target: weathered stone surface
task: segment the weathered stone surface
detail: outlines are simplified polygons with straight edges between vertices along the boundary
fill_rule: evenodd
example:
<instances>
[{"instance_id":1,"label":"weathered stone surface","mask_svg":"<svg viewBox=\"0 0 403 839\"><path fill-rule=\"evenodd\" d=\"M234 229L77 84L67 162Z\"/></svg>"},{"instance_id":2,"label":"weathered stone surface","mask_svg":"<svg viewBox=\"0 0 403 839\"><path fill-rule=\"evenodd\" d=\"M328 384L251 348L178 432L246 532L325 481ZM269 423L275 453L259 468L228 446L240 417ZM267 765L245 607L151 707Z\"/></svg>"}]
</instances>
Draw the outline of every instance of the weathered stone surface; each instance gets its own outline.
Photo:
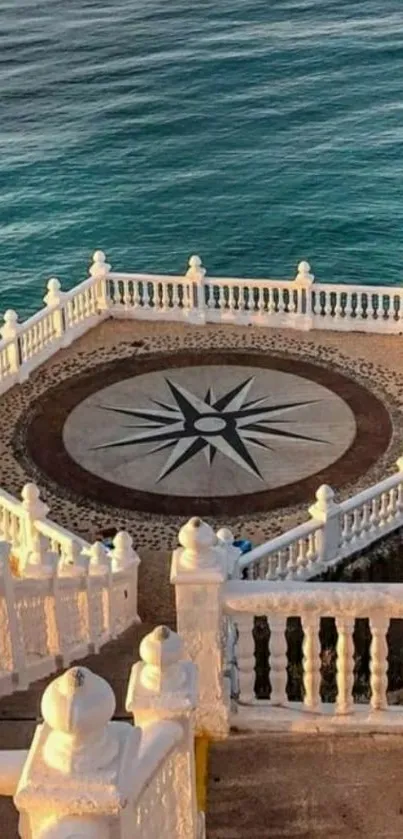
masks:
<instances>
[{"instance_id":1,"label":"weathered stone surface","mask_svg":"<svg viewBox=\"0 0 403 839\"><path fill-rule=\"evenodd\" d=\"M395 735L336 735L260 734L253 735L233 734L230 739L212 746L210 760L207 830L208 839L264 839L351 839L361 837L369 839L397 839L403 832L403 792L401 782L401 768L403 757L403 736Z\"/></svg>"}]
</instances>

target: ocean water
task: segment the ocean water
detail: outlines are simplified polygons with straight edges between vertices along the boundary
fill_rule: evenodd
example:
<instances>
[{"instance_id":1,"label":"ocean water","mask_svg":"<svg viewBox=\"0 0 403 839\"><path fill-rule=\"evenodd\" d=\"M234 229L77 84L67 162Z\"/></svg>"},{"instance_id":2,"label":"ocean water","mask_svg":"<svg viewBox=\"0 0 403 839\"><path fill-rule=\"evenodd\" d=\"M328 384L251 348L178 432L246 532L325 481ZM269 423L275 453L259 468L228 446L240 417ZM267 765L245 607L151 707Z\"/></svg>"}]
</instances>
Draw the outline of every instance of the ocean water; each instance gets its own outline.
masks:
<instances>
[{"instance_id":1,"label":"ocean water","mask_svg":"<svg viewBox=\"0 0 403 839\"><path fill-rule=\"evenodd\" d=\"M300 259L309 259L317 278L326 281L397 284L403 280L403 0L127 0L0 0L0 310L13 306L24 316L39 306L47 277L58 276L66 289L85 277L92 250L102 247L116 270L184 272L189 254L199 252L210 274L290 277Z\"/></svg>"}]
</instances>

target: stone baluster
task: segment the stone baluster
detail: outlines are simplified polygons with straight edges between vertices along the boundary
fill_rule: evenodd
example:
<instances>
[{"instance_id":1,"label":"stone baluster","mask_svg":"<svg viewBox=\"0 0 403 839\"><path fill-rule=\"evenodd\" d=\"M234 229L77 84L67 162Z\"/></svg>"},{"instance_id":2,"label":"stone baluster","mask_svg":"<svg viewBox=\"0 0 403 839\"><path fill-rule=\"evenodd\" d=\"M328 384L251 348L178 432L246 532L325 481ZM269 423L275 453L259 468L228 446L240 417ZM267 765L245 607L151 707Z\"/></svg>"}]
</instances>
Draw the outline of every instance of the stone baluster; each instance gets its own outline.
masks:
<instances>
[{"instance_id":1,"label":"stone baluster","mask_svg":"<svg viewBox=\"0 0 403 839\"><path fill-rule=\"evenodd\" d=\"M304 694L304 706L311 711L317 711L320 705L321 662L320 653L321 651L319 633L320 629L320 620L318 615L306 613L302 615L301 619L304 636L302 648L303 650L303 672Z\"/></svg>"},{"instance_id":2,"label":"stone baluster","mask_svg":"<svg viewBox=\"0 0 403 839\"><path fill-rule=\"evenodd\" d=\"M342 537L341 531L339 506L334 502L334 493L331 487L327 485L321 485L316 493L316 503L309 508L309 513L312 518L323 525L315 534L315 540L318 562L325 565L337 557L340 548Z\"/></svg>"},{"instance_id":3,"label":"stone baluster","mask_svg":"<svg viewBox=\"0 0 403 839\"><path fill-rule=\"evenodd\" d=\"M40 579L51 577L57 569L58 556L50 550L49 540L34 530L30 544L30 549L20 570L21 577Z\"/></svg>"},{"instance_id":4,"label":"stone baluster","mask_svg":"<svg viewBox=\"0 0 403 839\"><path fill-rule=\"evenodd\" d=\"M178 793L176 800L176 828L175 835L184 839L198 839L198 822L194 749L194 712L197 706L197 671L194 663L184 660L182 643L180 637L166 626L159 626L142 640L140 647L140 660L132 667L126 699L126 710L133 715L133 719L143 730L153 723L171 720L178 722L183 729L184 735L180 745L180 754L176 754L173 764L173 784Z\"/></svg>"},{"instance_id":5,"label":"stone baluster","mask_svg":"<svg viewBox=\"0 0 403 839\"><path fill-rule=\"evenodd\" d=\"M387 521L388 515L388 493L382 491L381 497L381 501L379 511L379 528L384 527Z\"/></svg>"},{"instance_id":6,"label":"stone baluster","mask_svg":"<svg viewBox=\"0 0 403 839\"><path fill-rule=\"evenodd\" d=\"M297 565L298 547L296 543L292 543L294 544L289 545L288 552L288 559L286 568L287 572L286 579L292 579L296 576L297 570Z\"/></svg>"},{"instance_id":7,"label":"stone baluster","mask_svg":"<svg viewBox=\"0 0 403 839\"><path fill-rule=\"evenodd\" d=\"M8 371L9 375L15 376L16 381L22 382L26 377L21 366L19 345L19 341L18 337L22 327L18 323L18 315L14 310L8 309L3 316L4 324L0 330L1 338L8 343L7 349Z\"/></svg>"},{"instance_id":8,"label":"stone baluster","mask_svg":"<svg viewBox=\"0 0 403 839\"><path fill-rule=\"evenodd\" d=\"M51 839L55 837L79 837L83 839L122 839L136 834L127 832L128 817L133 820L133 806L128 807L128 796L134 787L139 765L140 730L125 722L110 722L115 709L115 699L112 689L104 680L84 667L73 667L54 680L44 691L41 706L44 722L38 726L14 797L20 816L19 828L21 839Z\"/></svg>"},{"instance_id":9,"label":"stone baluster","mask_svg":"<svg viewBox=\"0 0 403 839\"><path fill-rule=\"evenodd\" d=\"M371 503L370 526L370 532L374 533L378 531L379 527L379 498L374 498Z\"/></svg>"},{"instance_id":10,"label":"stone baluster","mask_svg":"<svg viewBox=\"0 0 403 839\"><path fill-rule=\"evenodd\" d=\"M138 570L141 560L137 553L133 547L133 541L130 535L125 531L120 531L115 536L113 542L113 549L111 552L111 566L113 574L122 573L129 575L130 583L128 587L130 600L129 604L133 622L140 622L140 618L138 614ZM114 624L119 625L119 599L117 596L117 604L112 611ZM112 598L114 601L114 588L112 585Z\"/></svg>"},{"instance_id":11,"label":"stone baluster","mask_svg":"<svg viewBox=\"0 0 403 839\"><path fill-rule=\"evenodd\" d=\"M205 291L205 282L206 270L203 266L200 257L196 255L192 255L189 260L186 278L190 284L191 298L192 305L189 310L189 314L193 311L191 316L193 321L205 323L206 318L205 310L206 306Z\"/></svg>"},{"instance_id":12,"label":"stone baluster","mask_svg":"<svg viewBox=\"0 0 403 839\"><path fill-rule=\"evenodd\" d=\"M373 615L370 619L370 627L372 638L370 652L370 675L371 697L371 708L374 710L383 710L387 708L388 670L388 653L387 634L389 627L389 619L381 614L379 615Z\"/></svg>"},{"instance_id":13,"label":"stone baluster","mask_svg":"<svg viewBox=\"0 0 403 839\"><path fill-rule=\"evenodd\" d=\"M353 709L353 696L352 694L354 682L354 648L353 635L355 623L354 618L341 616L336 619L336 626L338 634L337 647L337 697L336 710L338 714L349 714Z\"/></svg>"},{"instance_id":14,"label":"stone baluster","mask_svg":"<svg viewBox=\"0 0 403 839\"><path fill-rule=\"evenodd\" d=\"M221 642L222 612L221 590L227 578L227 562L222 547L217 544L217 539L211 527L195 516L179 531L179 542L181 547L175 550L172 558L171 581L175 586L177 621L178 632L183 640L186 656L198 666L200 695L196 716L196 729L199 734L207 733L211 736L224 736L228 730L229 720L229 697L230 687L228 679L224 675L224 653Z\"/></svg>"},{"instance_id":15,"label":"stone baluster","mask_svg":"<svg viewBox=\"0 0 403 839\"><path fill-rule=\"evenodd\" d=\"M281 705L287 702L287 695L286 691L287 683L287 645L285 633L286 629L286 618L268 616L270 631L270 653L269 651L271 693L270 700L272 705Z\"/></svg>"},{"instance_id":16,"label":"stone baluster","mask_svg":"<svg viewBox=\"0 0 403 839\"><path fill-rule=\"evenodd\" d=\"M104 252L100 250L96 250L93 255L93 261L89 271L90 276L96 281L94 286L97 310L101 312L106 311L111 307L111 300L108 287L108 276L112 266L106 262L106 256Z\"/></svg>"},{"instance_id":17,"label":"stone baluster","mask_svg":"<svg viewBox=\"0 0 403 839\"><path fill-rule=\"evenodd\" d=\"M239 685L239 703L242 705L252 704L255 700L255 692L254 688L255 678L255 644L253 635L254 621L253 615L248 613L240 613L236 615L237 639L237 658Z\"/></svg>"},{"instance_id":18,"label":"stone baluster","mask_svg":"<svg viewBox=\"0 0 403 839\"><path fill-rule=\"evenodd\" d=\"M0 636L0 660L2 664L1 682L4 686L6 662L9 673L8 693L14 691L16 682L20 690L26 689L30 681L27 677L25 653L22 642L22 637L18 621L15 597L14 579L12 575L9 560L10 547L8 543L0 541L0 573L3 595L0 599L0 620L2 627L2 632Z\"/></svg>"},{"instance_id":19,"label":"stone baluster","mask_svg":"<svg viewBox=\"0 0 403 839\"><path fill-rule=\"evenodd\" d=\"M308 546L305 538L303 537L298 540L297 556L296 561L296 576L304 578L306 573L307 563L307 554Z\"/></svg>"},{"instance_id":20,"label":"stone baluster","mask_svg":"<svg viewBox=\"0 0 403 839\"><path fill-rule=\"evenodd\" d=\"M36 531L36 521L45 519L49 511L48 506L41 500L39 488L33 483L26 483L23 488L21 493L22 501L21 507L22 511L20 530L19 536L20 544L12 547L19 555L19 567L22 572L30 554L37 549L37 542L34 542Z\"/></svg>"}]
</instances>

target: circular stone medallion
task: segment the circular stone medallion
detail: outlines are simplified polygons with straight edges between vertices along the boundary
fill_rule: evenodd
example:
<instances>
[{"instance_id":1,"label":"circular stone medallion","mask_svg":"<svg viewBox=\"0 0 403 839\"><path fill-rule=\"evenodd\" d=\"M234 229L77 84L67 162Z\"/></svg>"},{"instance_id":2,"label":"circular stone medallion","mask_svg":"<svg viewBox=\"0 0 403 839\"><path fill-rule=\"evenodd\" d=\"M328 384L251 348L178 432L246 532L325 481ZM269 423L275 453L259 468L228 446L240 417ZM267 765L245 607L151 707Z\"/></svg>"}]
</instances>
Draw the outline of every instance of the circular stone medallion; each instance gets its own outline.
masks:
<instances>
[{"instance_id":1,"label":"circular stone medallion","mask_svg":"<svg viewBox=\"0 0 403 839\"><path fill-rule=\"evenodd\" d=\"M16 431L16 451L42 471L36 480L46 484L46 475L58 485L60 491L108 505L167 515L244 515L313 500L319 484L327 483L336 488L360 478L388 447L392 429L389 413L381 401L367 389L333 369L291 358L278 357L252 351L211 350L145 354L115 360L63 381L38 398Z\"/></svg>"},{"instance_id":2,"label":"circular stone medallion","mask_svg":"<svg viewBox=\"0 0 403 839\"><path fill-rule=\"evenodd\" d=\"M163 495L212 496L244 495L291 484L321 470L341 457L350 446L356 434L355 418L350 408L339 396L320 384L293 374L232 364L227 366L201 366L152 372L123 380L93 394L75 408L66 421L63 431L64 446L71 457L86 470L120 486Z\"/></svg>"}]
</instances>

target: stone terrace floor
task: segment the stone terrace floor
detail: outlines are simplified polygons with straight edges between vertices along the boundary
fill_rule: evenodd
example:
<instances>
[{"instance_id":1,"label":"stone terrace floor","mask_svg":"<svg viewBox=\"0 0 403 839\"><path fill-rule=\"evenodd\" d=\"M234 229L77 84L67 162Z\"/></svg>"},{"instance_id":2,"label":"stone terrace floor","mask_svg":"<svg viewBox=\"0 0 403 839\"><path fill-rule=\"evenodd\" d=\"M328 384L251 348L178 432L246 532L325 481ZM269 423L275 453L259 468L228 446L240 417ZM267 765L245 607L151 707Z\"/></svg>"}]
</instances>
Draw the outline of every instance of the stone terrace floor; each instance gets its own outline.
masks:
<instances>
[{"instance_id":1,"label":"stone terrace floor","mask_svg":"<svg viewBox=\"0 0 403 839\"><path fill-rule=\"evenodd\" d=\"M403 451L403 429L400 419L403 401L403 343L401 337L320 332L298 333L293 331L211 326L201 327L128 321L106 321L39 369L24 386L15 388L0 399L0 486L17 496L26 481L35 480L42 488L52 519L91 540L98 530L111 524L129 529L142 559L139 581L139 612L145 624L128 631L121 639L106 646L100 655L89 658L85 663L110 681L117 694L117 716L124 716L123 699L132 663L137 659L139 638L157 624L167 623L174 627L173 593L169 584L170 553L177 543L177 533L184 517L164 517L101 506L83 497L75 498L45 478L19 448L14 429L29 412L30 403L58 382L114 359L195 348L201 351L213 348L245 349L308 361L341 371L379 396L391 414L394 432L388 449L370 470L352 485L343 486L340 498L371 484L395 470L394 462ZM283 837L290 839L338 839L365 836L371 839L402 835L403 803L400 780L403 751L403 739L394 735L380 737L267 736L238 734L211 748L208 835L212 839ZM0 700L0 749L28 747L40 712L39 703L46 681L32 686L27 692ZM296 506L253 516L216 518L214 526L230 525L238 536L246 533L257 543L307 519L307 502ZM16 836L16 815L11 802L0 799L0 835L12 839Z\"/></svg>"}]
</instances>

